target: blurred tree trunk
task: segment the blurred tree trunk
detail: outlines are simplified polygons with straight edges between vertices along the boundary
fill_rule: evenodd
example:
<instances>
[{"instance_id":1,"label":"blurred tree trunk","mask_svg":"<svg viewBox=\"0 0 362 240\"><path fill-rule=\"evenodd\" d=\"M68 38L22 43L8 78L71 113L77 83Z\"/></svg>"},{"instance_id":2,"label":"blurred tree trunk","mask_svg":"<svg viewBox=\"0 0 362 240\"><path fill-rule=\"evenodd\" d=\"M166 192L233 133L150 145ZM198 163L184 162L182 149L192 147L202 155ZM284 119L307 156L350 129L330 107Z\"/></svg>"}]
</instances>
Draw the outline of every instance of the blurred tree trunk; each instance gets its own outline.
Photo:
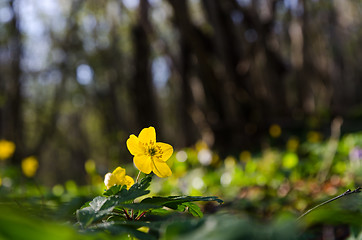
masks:
<instances>
[{"instance_id":1,"label":"blurred tree trunk","mask_svg":"<svg viewBox=\"0 0 362 240\"><path fill-rule=\"evenodd\" d=\"M237 64L244 58L241 54L240 43L237 42L234 25L231 18L231 12L228 11L229 2L222 2L214 0L204 0L203 3L204 8L209 21L213 28L213 35L212 39L215 56L213 56L215 59L214 68L216 68L217 80L217 84L219 88L215 90L218 91L222 94L220 101L222 105L221 122L223 126L221 130L224 134L222 142L226 142L230 141L235 142L239 142L243 141L242 137L242 133L245 122L246 115L243 114L244 108L237 102L239 92L237 87L239 86L243 91L248 92L243 76L239 75L237 71Z\"/></svg>"},{"instance_id":2,"label":"blurred tree trunk","mask_svg":"<svg viewBox=\"0 0 362 240\"><path fill-rule=\"evenodd\" d=\"M197 61L195 64L206 96L206 103L202 108L205 117L214 134L215 144L222 149L251 144L248 134L256 134L257 124L266 124L265 119L272 116L287 115L288 111L285 95L284 76L287 70L286 65L279 54L271 45L269 41L271 37L275 18L274 14L277 1L272 2L270 8L270 18L264 22L260 19L255 9L241 7L234 1L224 1L206 0L202 1L206 16L212 28L212 33L210 37L204 33L192 23L186 1L169 0L174 12L174 21L181 34L196 57ZM262 54L265 62L262 66L265 70L262 81L268 90L269 98L262 100L257 98L250 86L256 85L248 83L248 70L240 69L251 60L243 51L243 41L235 32L240 31L245 32L244 28L238 29L232 19L236 7L244 17L245 28L256 32L258 41L254 49L260 51L251 55ZM257 135L253 136L256 141ZM273 104L273 109L269 106Z\"/></svg>"},{"instance_id":3,"label":"blurred tree trunk","mask_svg":"<svg viewBox=\"0 0 362 240\"><path fill-rule=\"evenodd\" d=\"M149 8L149 4L147 0L141 0L139 7L139 15L137 23L132 29L134 60L134 76L130 86L132 97L131 95L135 107L137 127L139 129L146 127L153 126L160 130L160 123L158 117L158 112L156 104L156 98L155 96L150 67L151 67L151 53L150 44L148 36L148 32L150 28L149 15L148 17Z\"/></svg>"},{"instance_id":4,"label":"blurred tree trunk","mask_svg":"<svg viewBox=\"0 0 362 240\"><path fill-rule=\"evenodd\" d=\"M234 128L232 131L232 123L236 118L232 92L228 92L232 87L229 79L223 79L229 77L224 75L225 71L218 61L217 65L214 63L219 59L213 53L212 41L199 29L192 23L189 14L187 3L185 1L169 0L174 12L174 22L180 33L187 43L197 60L195 64L199 77L200 78L205 96L205 102L200 107L204 116L199 115L197 118L204 118L212 131L212 137L210 134L206 134L207 138L205 141L212 144L216 140L215 144L222 148L228 145L228 143L232 137L237 135ZM194 118L194 122L199 120ZM221 69L221 73L217 71Z\"/></svg>"},{"instance_id":5,"label":"blurred tree trunk","mask_svg":"<svg viewBox=\"0 0 362 240\"><path fill-rule=\"evenodd\" d=\"M22 49L21 34L19 29L18 12L15 8L14 1L9 1L10 7L13 14L12 20L8 23L9 35L9 40L6 47L9 51L8 60L9 62L8 69L4 66L4 72L1 77L2 104L0 105L1 111L0 121L1 126L0 131L0 137L13 141L16 145L16 150L13 159L13 163L19 164L23 155L24 144L23 139L23 130L22 101L23 103L22 94L22 87L21 76L22 72L20 64L22 55Z\"/></svg>"},{"instance_id":6,"label":"blurred tree trunk","mask_svg":"<svg viewBox=\"0 0 362 240\"><path fill-rule=\"evenodd\" d=\"M266 82L271 94L271 96L269 104L273 104L273 110L276 111L271 113L272 116L283 117L290 117L290 110L287 105L285 85L285 76L288 70L287 65L284 60L281 56L275 49L272 44L273 38L273 29L275 25L276 11L276 4L281 1L276 0L271 0L268 5L269 10L269 14L268 18L263 21L259 20L260 24L260 30L258 31L260 36L260 41L262 45L266 59L266 72L268 73L266 77Z\"/></svg>"},{"instance_id":7,"label":"blurred tree trunk","mask_svg":"<svg viewBox=\"0 0 362 240\"><path fill-rule=\"evenodd\" d=\"M102 71L97 74L104 76L101 79L107 83L105 89L96 90L96 103L100 112L102 112L102 117L104 118L107 135L112 137L113 140L117 140L117 135L119 131L127 129L125 118L120 111L122 103L118 96L122 85L123 67L119 67L123 65L123 58L122 53L119 48L119 35L116 30L117 26L112 25L112 29L110 32L110 49L103 51L101 51L93 57L94 61L94 65L99 67Z\"/></svg>"},{"instance_id":8,"label":"blurred tree trunk","mask_svg":"<svg viewBox=\"0 0 362 240\"><path fill-rule=\"evenodd\" d=\"M323 72L317 67L315 53L314 54L313 42L317 40L313 38L313 32L316 31L314 26L311 21L312 19L309 2L305 0L302 0L300 3L303 9L303 13L297 21L301 27L301 42L302 46L301 67L297 67L297 74L296 78L298 82L298 86L297 91L299 94L300 106L303 111L303 114L307 116L316 115L318 114L317 107L317 101L324 102L322 96L317 96L317 92L321 85L326 92L330 86L330 78L327 72Z\"/></svg>"},{"instance_id":9,"label":"blurred tree trunk","mask_svg":"<svg viewBox=\"0 0 362 240\"><path fill-rule=\"evenodd\" d=\"M288 64L281 56L281 55L273 44L274 38L273 28L275 27L276 15L276 7L280 0L266 1L264 8L265 16L261 16L259 11L260 5L254 2L248 7L243 7L238 4L237 1L233 1L233 9L238 9L243 15L243 27L245 28L240 29L246 36L248 32L255 32L255 42L249 43L251 45L248 50L248 56L254 62L255 68L260 68L263 72L261 82L267 90L267 95L262 98L258 97L258 94L250 93L252 100L250 101L249 106L253 106L253 102L259 102L258 110L254 114L261 116L262 121L265 124L271 124L264 119L271 119L281 117L287 117L289 112L286 97L285 76L289 69ZM263 63L255 58L262 55ZM254 89L259 89L260 92L261 87L257 87ZM230 11L229 16L233 13ZM258 85L255 83L251 85ZM243 87L247 90L249 88Z\"/></svg>"},{"instance_id":10,"label":"blurred tree trunk","mask_svg":"<svg viewBox=\"0 0 362 240\"><path fill-rule=\"evenodd\" d=\"M293 62L296 75L296 89L298 104L297 103L298 108L303 115L312 115L315 110L315 103L311 83L313 77L311 61L311 40L308 34L312 31L310 27L309 20L309 10L306 2L303 0L299 3L302 4L303 10L303 14L298 17L294 17L289 27L289 32L291 40L291 57Z\"/></svg>"},{"instance_id":11,"label":"blurred tree trunk","mask_svg":"<svg viewBox=\"0 0 362 240\"><path fill-rule=\"evenodd\" d=\"M190 84L191 70L191 56L190 49L187 43L183 37L180 37L180 64L179 68L181 84L181 94L178 106L179 106L180 119L178 124L180 124L183 135L183 146L190 146L196 142L200 138L200 134L199 134L195 124L193 121L191 116L196 107L191 88Z\"/></svg>"},{"instance_id":12,"label":"blurred tree trunk","mask_svg":"<svg viewBox=\"0 0 362 240\"><path fill-rule=\"evenodd\" d=\"M38 156L44 151L44 147L48 141L53 138L57 131L57 122L60 116L59 110L63 104L64 100L67 96L66 95L67 90L66 87L68 79L74 78L74 72L76 72L76 64L70 60L69 54L67 59L65 59L60 63L58 67L62 73L62 77L58 86L57 87L51 100L51 106L48 114L44 114L44 108L37 114L48 119L44 124L39 123L38 135L38 139L34 142L32 146L26 146L26 155L33 155ZM67 31L64 38L60 42L59 39L54 40L59 44L55 47L59 47L62 51L67 53L71 53L75 55L82 49L80 38L75 34L78 30L77 22L71 20L78 13L84 1L80 0L74 0L72 4L70 15L67 22ZM40 122L42 120L39 118Z\"/></svg>"},{"instance_id":13,"label":"blurred tree trunk","mask_svg":"<svg viewBox=\"0 0 362 240\"><path fill-rule=\"evenodd\" d=\"M345 74L345 65L343 49L343 42L344 32L340 30L344 27L339 26L338 19L342 16L338 16L338 12L332 4L331 10L330 8L328 19L331 24L330 30L330 41L332 53L332 63L334 66L332 71L330 75L331 83L330 83L333 90L332 107L331 111L335 114L346 114L345 109L345 105L353 105L353 88L349 87L354 84L348 78L343 76L348 76L348 74Z\"/></svg>"}]
</instances>

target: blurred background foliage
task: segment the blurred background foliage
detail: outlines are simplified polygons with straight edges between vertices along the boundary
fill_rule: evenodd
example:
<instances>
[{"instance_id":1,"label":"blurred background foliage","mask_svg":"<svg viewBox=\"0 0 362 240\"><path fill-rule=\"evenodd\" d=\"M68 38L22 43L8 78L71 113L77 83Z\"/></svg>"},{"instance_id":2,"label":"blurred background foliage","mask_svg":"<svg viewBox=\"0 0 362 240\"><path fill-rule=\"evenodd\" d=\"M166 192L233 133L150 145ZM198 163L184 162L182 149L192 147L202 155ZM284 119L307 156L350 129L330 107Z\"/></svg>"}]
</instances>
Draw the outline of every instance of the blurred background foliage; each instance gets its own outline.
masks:
<instances>
[{"instance_id":1,"label":"blurred background foliage","mask_svg":"<svg viewBox=\"0 0 362 240\"><path fill-rule=\"evenodd\" d=\"M49 186L70 179L85 184L84 163L90 159L94 160L103 173L120 163L127 163L132 161L123 145L129 134L151 125L155 126L160 140L171 143L177 149L193 146L200 139L223 157L239 154L241 150L262 151L270 146L268 136L284 134L273 144L283 145L293 135L305 140L307 131L313 131L324 136L331 136L330 126L334 118L341 117L344 122L334 128L343 133L361 130L361 80L360 64L361 60L361 5L359 1L299 1L295 0L251 1L239 0L217 1L130 0L120 1L64 1L2 0L0 6L0 137L15 142L16 150L10 162L18 166L23 158L33 156L40 160L38 176Z\"/></svg>"},{"instance_id":2,"label":"blurred background foliage","mask_svg":"<svg viewBox=\"0 0 362 240\"><path fill-rule=\"evenodd\" d=\"M125 143L129 135L149 126L156 127L158 140L174 145L175 153L169 161L173 174L169 179L154 179L150 192L157 194L217 195L231 203L234 208L262 218L269 218L281 210L299 214L316 202L341 193L340 189L353 188L362 184L362 94L361 69L362 5L360 1L344 0L257 0L191 0L187 1L167 0L51 0L1 0L0 5L0 140L0 192L2 196L32 199L37 203L46 202L49 207L67 203L62 214L68 217L84 200L101 193L104 189L103 176L118 166L126 167L128 175L137 175ZM216 211L215 206L203 206L206 213Z\"/></svg>"}]
</instances>

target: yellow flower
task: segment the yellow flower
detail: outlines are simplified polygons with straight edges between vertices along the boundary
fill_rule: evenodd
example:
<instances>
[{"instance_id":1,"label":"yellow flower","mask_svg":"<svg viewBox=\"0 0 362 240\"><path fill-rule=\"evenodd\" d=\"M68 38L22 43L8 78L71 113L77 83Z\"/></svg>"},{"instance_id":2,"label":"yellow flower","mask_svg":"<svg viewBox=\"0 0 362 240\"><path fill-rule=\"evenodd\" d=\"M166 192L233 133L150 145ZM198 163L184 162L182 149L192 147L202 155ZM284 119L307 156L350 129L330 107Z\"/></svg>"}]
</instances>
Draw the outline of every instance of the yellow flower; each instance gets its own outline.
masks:
<instances>
[{"instance_id":1,"label":"yellow flower","mask_svg":"<svg viewBox=\"0 0 362 240\"><path fill-rule=\"evenodd\" d=\"M307 135L307 141L312 143L316 143L321 141L322 139L322 134L320 132L314 131L309 131Z\"/></svg>"},{"instance_id":2,"label":"yellow flower","mask_svg":"<svg viewBox=\"0 0 362 240\"><path fill-rule=\"evenodd\" d=\"M14 153L15 149L15 144L13 142L5 140L0 140L0 160L4 160L10 157Z\"/></svg>"},{"instance_id":3,"label":"yellow flower","mask_svg":"<svg viewBox=\"0 0 362 240\"><path fill-rule=\"evenodd\" d=\"M96 164L94 160L90 159L86 161L84 166L87 173L91 175L96 172Z\"/></svg>"},{"instance_id":4,"label":"yellow flower","mask_svg":"<svg viewBox=\"0 0 362 240\"><path fill-rule=\"evenodd\" d=\"M39 166L37 159L35 157L31 156L32 157L28 157L24 159L23 159L21 164L22 170L25 176L28 177L33 177L35 174L38 168L38 164Z\"/></svg>"},{"instance_id":5,"label":"yellow flower","mask_svg":"<svg viewBox=\"0 0 362 240\"><path fill-rule=\"evenodd\" d=\"M281 134L282 131L280 126L276 124L274 124L270 126L269 130L269 134L274 138L278 138Z\"/></svg>"},{"instance_id":6,"label":"yellow flower","mask_svg":"<svg viewBox=\"0 0 362 240\"><path fill-rule=\"evenodd\" d=\"M142 172L148 174L152 171L160 178L167 177L172 175L171 169L169 167L166 162L171 156L173 152L172 146L168 144L160 142L156 142L156 133L154 127L150 127L148 128L144 128L140 133L138 137L132 134L127 141L127 146L130 152L134 156L133 160L136 167Z\"/></svg>"},{"instance_id":7,"label":"yellow flower","mask_svg":"<svg viewBox=\"0 0 362 240\"><path fill-rule=\"evenodd\" d=\"M250 160L252 157L251 153L249 151L245 150L241 152L239 157L242 162L246 162Z\"/></svg>"},{"instance_id":8,"label":"yellow flower","mask_svg":"<svg viewBox=\"0 0 362 240\"><path fill-rule=\"evenodd\" d=\"M295 137L292 137L288 139L287 144L287 149L290 151L296 151L298 148L299 144L299 140Z\"/></svg>"},{"instance_id":9,"label":"yellow flower","mask_svg":"<svg viewBox=\"0 0 362 240\"><path fill-rule=\"evenodd\" d=\"M104 182L107 190L108 189L115 185L126 185L128 190L134 183L134 182L133 178L127 175L126 174L126 170L120 167L118 167L111 173L107 173L105 176Z\"/></svg>"}]
</instances>

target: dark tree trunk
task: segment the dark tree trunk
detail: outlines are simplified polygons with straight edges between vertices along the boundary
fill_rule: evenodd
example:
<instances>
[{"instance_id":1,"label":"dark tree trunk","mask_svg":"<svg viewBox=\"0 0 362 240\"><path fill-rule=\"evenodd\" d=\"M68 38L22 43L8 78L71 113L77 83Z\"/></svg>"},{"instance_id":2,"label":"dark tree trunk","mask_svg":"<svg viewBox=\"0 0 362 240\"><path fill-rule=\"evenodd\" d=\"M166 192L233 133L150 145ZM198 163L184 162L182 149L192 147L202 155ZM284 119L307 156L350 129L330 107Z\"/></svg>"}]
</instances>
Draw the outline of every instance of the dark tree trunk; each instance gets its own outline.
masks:
<instances>
[{"instance_id":1,"label":"dark tree trunk","mask_svg":"<svg viewBox=\"0 0 362 240\"><path fill-rule=\"evenodd\" d=\"M1 108L1 137L13 141L16 145L16 150L13 159L13 164L20 164L23 155L24 145L23 139L22 98L22 88L21 75L22 73L20 64L22 53L22 49L21 34L19 29L18 14L13 1L10 1L10 8L13 13L13 17L9 24L9 34L11 37L7 47L9 52L9 72L2 77L4 91L3 99L5 100Z\"/></svg>"},{"instance_id":2,"label":"dark tree trunk","mask_svg":"<svg viewBox=\"0 0 362 240\"><path fill-rule=\"evenodd\" d=\"M132 30L134 57L134 75L130 87L133 101L136 113L137 128L140 129L146 127L153 126L159 129L160 123L158 117L158 113L156 105L156 100L153 83L152 81L150 65L151 53L150 44L147 32L148 28L150 25L148 17L148 10L149 6L147 0L142 0L140 3L140 13L138 21Z\"/></svg>"},{"instance_id":3,"label":"dark tree trunk","mask_svg":"<svg viewBox=\"0 0 362 240\"><path fill-rule=\"evenodd\" d=\"M180 116L179 124L180 124L183 135L183 146L190 146L196 142L200 138L200 134L197 129L195 124L193 121L191 116L195 110L196 106L192 93L190 84L191 66L191 56L190 49L187 43L183 37L181 37L180 42L181 49L180 56L180 68L179 66L181 85L181 94L178 106L179 106Z\"/></svg>"}]
</instances>

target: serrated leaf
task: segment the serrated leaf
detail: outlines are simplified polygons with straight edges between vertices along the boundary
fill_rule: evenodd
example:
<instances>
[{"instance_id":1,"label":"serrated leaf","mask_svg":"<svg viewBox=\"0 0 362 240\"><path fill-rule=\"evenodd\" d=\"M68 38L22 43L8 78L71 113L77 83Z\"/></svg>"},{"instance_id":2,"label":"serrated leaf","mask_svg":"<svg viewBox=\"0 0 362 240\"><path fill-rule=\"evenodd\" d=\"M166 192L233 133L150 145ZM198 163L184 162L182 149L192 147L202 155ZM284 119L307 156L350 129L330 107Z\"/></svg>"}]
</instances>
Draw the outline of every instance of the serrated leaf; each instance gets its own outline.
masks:
<instances>
[{"instance_id":1,"label":"serrated leaf","mask_svg":"<svg viewBox=\"0 0 362 240\"><path fill-rule=\"evenodd\" d=\"M94 222L99 220L111 213L113 209L116 205L118 203L114 198L110 197L110 198L99 196L95 198L90 202L89 203L89 207L86 207L79 210L77 210L76 214L78 221L81 225L82 227L86 227L93 223Z\"/></svg>"},{"instance_id":2,"label":"serrated leaf","mask_svg":"<svg viewBox=\"0 0 362 240\"><path fill-rule=\"evenodd\" d=\"M182 212L184 212L186 209L186 205L182 204L178 205L176 210Z\"/></svg>"},{"instance_id":3,"label":"serrated leaf","mask_svg":"<svg viewBox=\"0 0 362 240\"><path fill-rule=\"evenodd\" d=\"M112 212L113 208L109 208L104 210L96 211L91 207L87 207L79 210L77 210L76 214L78 221L83 228L85 228L92 224L92 223L97 221L103 218L108 215Z\"/></svg>"},{"instance_id":4,"label":"serrated leaf","mask_svg":"<svg viewBox=\"0 0 362 240\"><path fill-rule=\"evenodd\" d=\"M93 221L95 216L95 210L90 207L86 207L82 209L76 211L76 216L78 221L82 227L86 227L90 225Z\"/></svg>"},{"instance_id":5,"label":"serrated leaf","mask_svg":"<svg viewBox=\"0 0 362 240\"><path fill-rule=\"evenodd\" d=\"M213 196L204 197L200 196L170 196L168 197L154 197L146 198L141 201L141 203L147 203L152 204L165 206L175 210L179 207L178 206L182 204L187 202L202 201L216 201L221 204L223 201L217 197Z\"/></svg>"},{"instance_id":6,"label":"serrated leaf","mask_svg":"<svg viewBox=\"0 0 362 240\"><path fill-rule=\"evenodd\" d=\"M140 183L136 183L128 190L123 188L114 196L118 197L120 203L133 200L141 196L148 194L151 191L147 190L146 190L150 185L151 179L152 181L152 176L148 175L146 177L142 179Z\"/></svg>"},{"instance_id":7,"label":"serrated leaf","mask_svg":"<svg viewBox=\"0 0 362 240\"><path fill-rule=\"evenodd\" d=\"M192 202L189 202L181 204L185 206L186 206L189 213L191 213L193 216L202 218L203 216L203 214L199 206Z\"/></svg>"},{"instance_id":8,"label":"serrated leaf","mask_svg":"<svg viewBox=\"0 0 362 240\"><path fill-rule=\"evenodd\" d=\"M139 210L146 210L150 208L158 207L158 205L151 206L150 204L143 204L133 205L128 203L139 197L147 194L151 191L146 190L149 186L152 179L153 178L149 175L142 179L140 183L135 183L128 191L125 186L115 186L111 187L109 192L107 191L105 195L112 194L108 197L100 196L96 197L89 203L89 207L87 207L77 210L76 214L78 221L83 228L85 228L89 226L93 223L111 214L113 210L116 206L127 206L133 209L139 208ZM115 196L113 194L116 192Z\"/></svg>"},{"instance_id":9,"label":"serrated leaf","mask_svg":"<svg viewBox=\"0 0 362 240\"><path fill-rule=\"evenodd\" d=\"M131 196L129 197L133 197L135 198L129 200L132 200L140 196L142 196L149 193L149 191L145 191L149 186L152 179L152 175L147 175L147 176L142 179L141 179L140 183L134 183L128 191L126 185L115 185L111 187L102 194L105 196L115 196L124 197L127 195Z\"/></svg>"},{"instance_id":10,"label":"serrated leaf","mask_svg":"<svg viewBox=\"0 0 362 240\"><path fill-rule=\"evenodd\" d=\"M103 195L108 196L116 195L117 193L121 191L121 189L126 188L128 187L125 185L115 185L111 187L103 193Z\"/></svg>"},{"instance_id":11,"label":"serrated leaf","mask_svg":"<svg viewBox=\"0 0 362 240\"><path fill-rule=\"evenodd\" d=\"M142 211L153 209L160 208L163 206L159 205L143 203L131 203L129 204L122 204L118 205L118 207L123 208L137 210L144 210Z\"/></svg>"},{"instance_id":12,"label":"serrated leaf","mask_svg":"<svg viewBox=\"0 0 362 240\"><path fill-rule=\"evenodd\" d=\"M98 196L96 197L90 202L89 201L89 206L96 211L99 211L107 200L109 200L105 197Z\"/></svg>"},{"instance_id":13,"label":"serrated leaf","mask_svg":"<svg viewBox=\"0 0 362 240\"><path fill-rule=\"evenodd\" d=\"M87 202L83 204L80 208L81 209L86 208L84 207L89 207L89 203L92 201L87 201Z\"/></svg>"}]
</instances>

